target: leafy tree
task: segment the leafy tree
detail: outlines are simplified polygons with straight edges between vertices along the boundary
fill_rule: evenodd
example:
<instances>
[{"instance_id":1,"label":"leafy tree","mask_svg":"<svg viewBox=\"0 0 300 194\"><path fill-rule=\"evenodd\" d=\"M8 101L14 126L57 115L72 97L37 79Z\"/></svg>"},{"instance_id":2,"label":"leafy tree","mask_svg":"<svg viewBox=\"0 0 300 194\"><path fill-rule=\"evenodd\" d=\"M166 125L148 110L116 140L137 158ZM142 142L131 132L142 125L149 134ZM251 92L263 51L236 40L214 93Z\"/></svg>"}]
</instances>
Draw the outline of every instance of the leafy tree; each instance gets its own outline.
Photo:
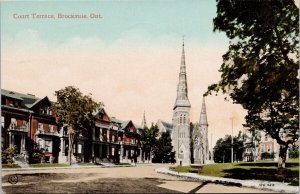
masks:
<instances>
[{"instance_id":1,"label":"leafy tree","mask_svg":"<svg viewBox=\"0 0 300 194\"><path fill-rule=\"evenodd\" d=\"M232 136L228 135L227 134L224 138L220 138L216 143L215 147L214 148L214 153L213 158L214 156L214 161L218 163L223 162L231 162L231 140ZM233 137L233 149L235 156L234 160L235 159L237 161L242 161L243 157L243 148L244 150L243 143L243 138L241 130L238 135Z\"/></svg>"},{"instance_id":2,"label":"leafy tree","mask_svg":"<svg viewBox=\"0 0 300 194\"><path fill-rule=\"evenodd\" d=\"M142 132L141 137L141 141L144 151L149 154L153 152L153 149L152 149L157 142L158 132L159 131L157 126L152 124L150 128L146 127L144 129Z\"/></svg>"},{"instance_id":3,"label":"leafy tree","mask_svg":"<svg viewBox=\"0 0 300 194\"><path fill-rule=\"evenodd\" d=\"M170 157L172 157L172 148L173 148L172 144L172 140L169 132L167 131L168 132L163 132L157 142L154 146L153 148L154 158L153 157L154 162L158 162L159 163L164 162L166 163L171 162L174 160Z\"/></svg>"},{"instance_id":4,"label":"leafy tree","mask_svg":"<svg viewBox=\"0 0 300 194\"><path fill-rule=\"evenodd\" d=\"M246 121L246 125L252 130L263 130L280 144L280 149L278 167L285 167L286 155L288 146L298 140L299 134L299 118L298 114L299 110L299 81L297 77L299 58L299 10L295 5L293 0L253 0L249 1L233 0L217 0L217 15L214 19L214 31L223 31L231 41L227 53L223 55L223 63L219 71L221 72L221 81L208 87L208 95L213 91L227 93L232 98L234 103L240 104L247 110Z\"/></svg>"},{"instance_id":5,"label":"leafy tree","mask_svg":"<svg viewBox=\"0 0 300 194\"><path fill-rule=\"evenodd\" d=\"M71 166L71 158L73 151L74 138L78 136L78 134L83 133L90 129L94 126L94 120L93 111L98 109L103 106L102 102L96 102L92 99L90 95L83 95L79 90L79 89L72 86L68 86L58 91L55 91L55 95L57 96L57 101L55 104L55 111L57 115L59 125L62 126L67 127L68 139L69 144L68 149L68 161Z\"/></svg>"}]
</instances>

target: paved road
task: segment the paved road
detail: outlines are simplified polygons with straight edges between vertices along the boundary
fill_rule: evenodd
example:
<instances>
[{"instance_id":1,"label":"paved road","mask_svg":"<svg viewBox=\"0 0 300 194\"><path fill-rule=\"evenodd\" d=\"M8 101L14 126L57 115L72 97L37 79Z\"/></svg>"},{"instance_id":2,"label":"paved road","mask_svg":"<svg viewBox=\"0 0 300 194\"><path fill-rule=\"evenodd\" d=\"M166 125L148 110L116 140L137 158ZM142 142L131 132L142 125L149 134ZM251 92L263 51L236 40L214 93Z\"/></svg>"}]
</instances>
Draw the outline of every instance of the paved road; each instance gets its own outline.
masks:
<instances>
[{"instance_id":1,"label":"paved road","mask_svg":"<svg viewBox=\"0 0 300 194\"><path fill-rule=\"evenodd\" d=\"M85 192L92 193L101 193L105 192L116 193L166 193L182 192L187 193L232 193L236 192L241 193L269 193L271 192L256 189L231 186L195 181L189 181L175 177L156 173L153 169L162 167L165 165L153 165L149 166L126 167L106 168L89 168L82 169L78 168L70 169L38 170L15 172L2 172L2 176L3 182L2 187L4 192L9 193L28 193L32 192L51 193L60 193L64 192L73 193L81 193ZM10 175L17 175L19 182L16 184L10 184L7 180Z\"/></svg>"}]
</instances>

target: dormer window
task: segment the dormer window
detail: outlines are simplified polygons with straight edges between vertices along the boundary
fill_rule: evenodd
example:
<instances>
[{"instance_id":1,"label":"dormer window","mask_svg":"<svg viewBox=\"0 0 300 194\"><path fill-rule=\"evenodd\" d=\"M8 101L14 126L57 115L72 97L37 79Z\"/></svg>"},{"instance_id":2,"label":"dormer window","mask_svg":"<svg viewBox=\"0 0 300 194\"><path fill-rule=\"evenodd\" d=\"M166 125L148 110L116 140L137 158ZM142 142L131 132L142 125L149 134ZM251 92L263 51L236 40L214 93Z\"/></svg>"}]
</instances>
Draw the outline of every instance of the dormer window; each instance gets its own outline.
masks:
<instances>
[{"instance_id":1,"label":"dormer window","mask_svg":"<svg viewBox=\"0 0 300 194\"><path fill-rule=\"evenodd\" d=\"M50 107L46 106L45 107L41 107L40 110L40 114L45 115L52 115L52 111L51 111Z\"/></svg>"}]
</instances>

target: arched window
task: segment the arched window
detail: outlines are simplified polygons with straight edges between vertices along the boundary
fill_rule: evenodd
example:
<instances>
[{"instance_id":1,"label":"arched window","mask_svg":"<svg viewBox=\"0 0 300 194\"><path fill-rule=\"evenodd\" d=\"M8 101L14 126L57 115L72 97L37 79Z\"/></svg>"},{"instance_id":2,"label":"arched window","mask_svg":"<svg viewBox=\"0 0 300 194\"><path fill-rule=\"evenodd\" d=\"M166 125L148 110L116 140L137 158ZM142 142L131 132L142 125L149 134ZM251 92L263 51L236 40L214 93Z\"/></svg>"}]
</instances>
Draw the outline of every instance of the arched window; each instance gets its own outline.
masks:
<instances>
[{"instance_id":1,"label":"arched window","mask_svg":"<svg viewBox=\"0 0 300 194\"><path fill-rule=\"evenodd\" d=\"M182 115L180 115L180 124L182 124Z\"/></svg>"},{"instance_id":2,"label":"arched window","mask_svg":"<svg viewBox=\"0 0 300 194\"><path fill-rule=\"evenodd\" d=\"M183 123L186 124L186 115L184 115L183 119Z\"/></svg>"}]
</instances>

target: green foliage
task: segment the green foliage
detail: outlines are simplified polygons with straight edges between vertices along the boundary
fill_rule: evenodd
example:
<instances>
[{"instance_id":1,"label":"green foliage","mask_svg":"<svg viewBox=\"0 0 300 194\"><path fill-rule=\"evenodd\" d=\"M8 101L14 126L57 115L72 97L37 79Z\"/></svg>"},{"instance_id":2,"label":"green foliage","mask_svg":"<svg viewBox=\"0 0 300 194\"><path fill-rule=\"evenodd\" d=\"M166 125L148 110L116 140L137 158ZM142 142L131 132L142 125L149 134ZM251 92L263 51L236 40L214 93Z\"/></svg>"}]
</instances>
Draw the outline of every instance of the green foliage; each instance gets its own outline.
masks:
<instances>
[{"instance_id":1,"label":"green foliage","mask_svg":"<svg viewBox=\"0 0 300 194\"><path fill-rule=\"evenodd\" d=\"M32 163L41 163L44 159L45 157L44 150L43 148L39 148L39 147L37 143L34 143L34 148L32 154Z\"/></svg>"},{"instance_id":2,"label":"green foliage","mask_svg":"<svg viewBox=\"0 0 300 194\"><path fill-rule=\"evenodd\" d=\"M214 31L223 31L231 41L227 53L223 55L223 63L219 71L221 72L221 81L208 87L208 95L213 91L227 93L232 98L234 103L241 104L248 112L246 118L247 128L265 131L281 145L280 156L285 162L285 155L287 147L299 138L299 133L298 129L299 123L299 81L297 77L299 60L299 10L295 5L293 0L276 0L268 1L254 0L250 1L232 0L217 0L217 15L214 19ZM286 137L279 135L283 131Z\"/></svg>"},{"instance_id":3,"label":"green foliage","mask_svg":"<svg viewBox=\"0 0 300 194\"><path fill-rule=\"evenodd\" d=\"M61 127L62 126L67 127L68 133L69 144L72 145L74 144L74 140L80 133L85 134L89 128L90 130L94 125L94 117L93 112L98 110L104 104L101 102L95 102L90 95L83 95L79 90L79 89L72 86L69 86L54 93L57 97L57 101L55 104L55 110L57 117L57 121ZM73 152L73 146L68 146L68 161L71 166L71 156Z\"/></svg>"},{"instance_id":4,"label":"green foliage","mask_svg":"<svg viewBox=\"0 0 300 194\"><path fill-rule=\"evenodd\" d=\"M231 139L232 137L230 135L226 135L224 138L220 138L216 143L215 147L214 148L214 160L216 163L227 162L231 162ZM233 137L233 150L235 155L235 159L239 161L242 161L243 153L243 139L241 131L240 131L238 136Z\"/></svg>"},{"instance_id":5,"label":"green foliage","mask_svg":"<svg viewBox=\"0 0 300 194\"><path fill-rule=\"evenodd\" d=\"M158 135L158 131L159 131L157 126L152 124L150 128L146 127L144 129L142 132L141 137L141 142L145 150L150 152L151 150L152 152L152 147L157 143L157 139L156 139Z\"/></svg>"},{"instance_id":6,"label":"green foliage","mask_svg":"<svg viewBox=\"0 0 300 194\"><path fill-rule=\"evenodd\" d=\"M12 164L13 162L13 158L17 150L17 149L14 145L13 147L9 147L5 150L2 153L2 163Z\"/></svg>"},{"instance_id":7,"label":"green foliage","mask_svg":"<svg viewBox=\"0 0 300 194\"><path fill-rule=\"evenodd\" d=\"M247 162L233 163L221 163L210 164L204 165L202 170L199 173L200 175L209 176L228 178L240 179L245 180L254 180L252 179L260 180L277 181L281 182L283 181L291 183L295 185L299 185L299 159L297 160L288 160L286 169L277 169L277 166L276 162L266 161Z\"/></svg>"},{"instance_id":8,"label":"green foliage","mask_svg":"<svg viewBox=\"0 0 300 194\"><path fill-rule=\"evenodd\" d=\"M289 158L299 158L299 146L291 146L293 147L289 148L289 153L288 151L289 155Z\"/></svg>"},{"instance_id":9,"label":"green foliage","mask_svg":"<svg viewBox=\"0 0 300 194\"><path fill-rule=\"evenodd\" d=\"M72 86L68 86L58 91L55 91L55 95L57 96L57 101L55 104L55 110L60 126L67 125L72 127L75 133L78 133L94 126L94 117L92 113L101 107L104 104L101 102L95 102L90 95L83 95L79 90L79 89Z\"/></svg>"},{"instance_id":10,"label":"green foliage","mask_svg":"<svg viewBox=\"0 0 300 194\"><path fill-rule=\"evenodd\" d=\"M174 154L172 154L172 147L173 149L172 142L172 141L169 131L162 133L156 144L154 145L153 150L154 155L153 162L163 163L167 163L175 161L174 160Z\"/></svg>"},{"instance_id":11,"label":"green foliage","mask_svg":"<svg viewBox=\"0 0 300 194\"><path fill-rule=\"evenodd\" d=\"M20 168L22 167L17 164L2 164L2 168L5 168L3 169L8 168Z\"/></svg>"}]
</instances>

